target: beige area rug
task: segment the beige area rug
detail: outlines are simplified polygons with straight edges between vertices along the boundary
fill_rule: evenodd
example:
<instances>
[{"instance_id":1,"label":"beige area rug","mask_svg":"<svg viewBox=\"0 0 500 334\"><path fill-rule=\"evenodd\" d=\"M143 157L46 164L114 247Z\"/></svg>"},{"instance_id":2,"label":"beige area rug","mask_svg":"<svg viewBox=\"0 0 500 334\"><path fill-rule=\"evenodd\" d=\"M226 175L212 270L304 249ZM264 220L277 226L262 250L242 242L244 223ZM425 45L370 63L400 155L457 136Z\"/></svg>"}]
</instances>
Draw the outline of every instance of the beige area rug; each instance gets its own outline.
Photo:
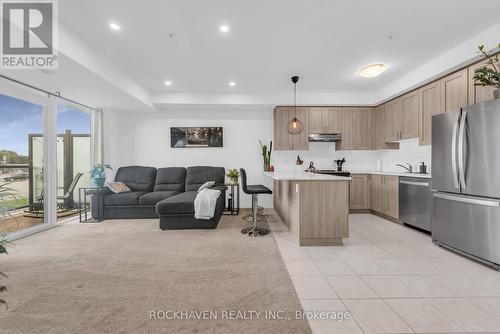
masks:
<instances>
[{"instance_id":1,"label":"beige area rug","mask_svg":"<svg viewBox=\"0 0 500 334\"><path fill-rule=\"evenodd\" d=\"M0 269L10 277L1 281L7 283L9 291L1 295L9 304L9 310L0 309L0 333L263 333L311 333L307 321L295 319L295 311L302 309L272 235L261 238L252 238L239 234L244 221L237 217L223 216L217 230L159 231L157 220L112 220L97 224L67 223L43 232L15 241L15 249L10 248L10 254L0 256ZM209 320L151 320L151 311L166 311L154 313L157 317L193 317L205 317ZM272 311L277 318L290 316L290 320L272 320L265 311ZM243 317L247 319L226 319Z\"/></svg>"}]
</instances>

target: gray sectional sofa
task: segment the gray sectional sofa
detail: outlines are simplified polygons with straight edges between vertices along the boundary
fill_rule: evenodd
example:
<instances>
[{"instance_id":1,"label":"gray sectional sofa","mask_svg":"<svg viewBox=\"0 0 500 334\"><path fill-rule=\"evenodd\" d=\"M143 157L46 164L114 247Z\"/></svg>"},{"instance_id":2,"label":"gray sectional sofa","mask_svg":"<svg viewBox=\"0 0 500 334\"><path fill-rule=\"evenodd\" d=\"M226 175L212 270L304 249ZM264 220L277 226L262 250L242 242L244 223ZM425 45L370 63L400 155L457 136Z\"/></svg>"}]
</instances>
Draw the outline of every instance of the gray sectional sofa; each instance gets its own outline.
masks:
<instances>
[{"instance_id":1,"label":"gray sectional sofa","mask_svg":"<svg viewBox=\"0 0 500 334\"><path fill-rule=\"evenodd\" d=\"M154 218L160 218L160 229L181 229L216 228L224 209L226 188L224 185L225 169L221 167L198 166L194 167L172 167L160 168L137 166L128 166L118 168L115 177L115 181L125 183L132 191L121 193L113 193L106 188L104 194L102 212L97 212L96 196L93 196L92 212L95 217L98 213L105 219ZM199 220L194 218L194 202L199 186L208 181L215 181L215 189L221 190L221 195L217 201L214 217L208 220Z\"/></svg>"}]
</instances>

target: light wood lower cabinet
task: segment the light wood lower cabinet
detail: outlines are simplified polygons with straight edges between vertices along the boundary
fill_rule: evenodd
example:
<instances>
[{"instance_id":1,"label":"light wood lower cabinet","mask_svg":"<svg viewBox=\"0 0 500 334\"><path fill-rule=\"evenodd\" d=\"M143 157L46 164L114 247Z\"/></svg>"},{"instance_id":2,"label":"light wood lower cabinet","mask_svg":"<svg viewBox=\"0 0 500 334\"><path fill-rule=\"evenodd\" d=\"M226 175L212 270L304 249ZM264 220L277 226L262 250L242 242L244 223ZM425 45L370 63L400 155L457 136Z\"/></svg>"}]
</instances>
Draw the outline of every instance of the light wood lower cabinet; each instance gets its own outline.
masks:
<instances>
[{"instance_id":1,"label":"light wood lower cabinet","mask_svg":"<svg viewBox=\"0 0 500 334\"><path fill-rule=\"evenodd\" d=\"M377 175L371 175L371 197L372 195L371 206L372 210L396 219L399 219L399 176Z\"/></svg>"},{"instance_id":2,"label":"light wood lower cabinet","mask_svg":"<svg viewBox=\"0 0 500 334\"><path fill-rule=\"evenodd\" d=\"M299 237L301 246L326 245L342 245L342 239L348 236L349 192L349 181L293 181L282 180L278 181L274 181L274 203L276 211L290 231Z\"/></svg>"},{"instance_id":3,"label":"light wood lower cabinet","mask_svg":"<svg viewBox=\"0 0 500 334\"><path fill-rule=\"evenodd\" d=\"M350 209L355 210L369 210L371 207L371 192L370 175L366 174L352 174L351 176L352 180L350 186Z\"/></svg>"}]
</instances>

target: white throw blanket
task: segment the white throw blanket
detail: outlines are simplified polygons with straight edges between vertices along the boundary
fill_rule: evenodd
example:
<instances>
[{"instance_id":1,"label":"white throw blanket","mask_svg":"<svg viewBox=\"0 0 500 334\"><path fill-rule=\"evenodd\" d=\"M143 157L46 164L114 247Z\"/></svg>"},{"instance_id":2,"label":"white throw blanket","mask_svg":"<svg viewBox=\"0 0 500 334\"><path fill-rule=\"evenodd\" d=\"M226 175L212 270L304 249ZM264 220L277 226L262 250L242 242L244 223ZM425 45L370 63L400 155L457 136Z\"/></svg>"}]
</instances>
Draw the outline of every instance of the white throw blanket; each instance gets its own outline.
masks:
<instances>
[{"instance_id":1,"label":"white throw blanket","mask_svg":"<svg viewBox=\"0 0 500 334\"><path fill-rule=\"evenodd\" d=\"M213 218L216 205L217 199L220 196L221 192L220 190L216 190L205 188L199 191L194 202L195 214L195 219L205 219L207 220Z\"/></svg>"}]
</instances>

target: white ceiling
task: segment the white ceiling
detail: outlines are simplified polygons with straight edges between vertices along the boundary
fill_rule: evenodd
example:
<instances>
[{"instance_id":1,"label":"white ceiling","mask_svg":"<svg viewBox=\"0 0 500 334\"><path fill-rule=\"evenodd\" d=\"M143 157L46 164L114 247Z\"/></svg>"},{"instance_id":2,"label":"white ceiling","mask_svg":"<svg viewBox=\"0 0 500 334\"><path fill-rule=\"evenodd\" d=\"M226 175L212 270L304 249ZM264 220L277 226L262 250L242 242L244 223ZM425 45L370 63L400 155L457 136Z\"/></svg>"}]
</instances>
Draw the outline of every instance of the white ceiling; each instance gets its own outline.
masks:
<instances>
[{"instance_id":1,"label":"white ceiling","mask_svg":"<svg viewBox=\"0 0 500 334\"><path fill-rule=\"evenodd\" d=\"M300 88L302 92L341 92L362 93L377 91L421 65L499 22L500 0L423 0L413 1L391 0L209 0L153 0L145 1L101 0L65 0L59 2L60 20L89 44L114 61L141 85L153 94L189 92L195 94L230 93L277 94L291 91L289 77L293 74L301 75ZM389 68L380 77L370 80L357 77L356 72L360 67L374 62L385 62ZM119 32L110 31L108 25L112 20L123 27ZM223 23L231 26L228 34L219 33L218 26ZM162 83L168 79L174 83L168 88ZM228 81L237 81L237 87L228 87Z\"/></svg>"}]
</instances>

